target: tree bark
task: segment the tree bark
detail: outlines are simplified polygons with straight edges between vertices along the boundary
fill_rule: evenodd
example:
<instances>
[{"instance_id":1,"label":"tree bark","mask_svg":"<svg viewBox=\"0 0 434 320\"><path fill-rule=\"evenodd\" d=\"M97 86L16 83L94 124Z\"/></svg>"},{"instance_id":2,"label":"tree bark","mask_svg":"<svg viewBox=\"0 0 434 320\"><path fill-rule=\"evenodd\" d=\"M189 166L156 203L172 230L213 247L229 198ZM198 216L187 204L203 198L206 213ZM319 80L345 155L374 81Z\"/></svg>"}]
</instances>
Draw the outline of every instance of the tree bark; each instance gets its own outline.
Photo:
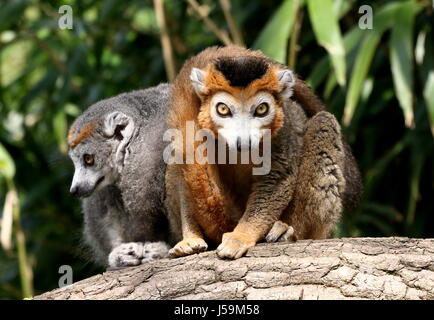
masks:
<instances>
[{"instance_id":1,"label":"tree bark","mask_svg":"<svg viewBox=\"0 0 434 320\"><path fill-rule=\"evenodd\" d=\"M51 291L35 297L35 299L434 299L434 239L384 238L345 238L325 240L307 240L294 243L260 244L250 250L245 257L234 261L220 260L213 251L176 259L165 259L130 268L106 272L78 282L69 286Z\"/></svg>"}]
</instances>

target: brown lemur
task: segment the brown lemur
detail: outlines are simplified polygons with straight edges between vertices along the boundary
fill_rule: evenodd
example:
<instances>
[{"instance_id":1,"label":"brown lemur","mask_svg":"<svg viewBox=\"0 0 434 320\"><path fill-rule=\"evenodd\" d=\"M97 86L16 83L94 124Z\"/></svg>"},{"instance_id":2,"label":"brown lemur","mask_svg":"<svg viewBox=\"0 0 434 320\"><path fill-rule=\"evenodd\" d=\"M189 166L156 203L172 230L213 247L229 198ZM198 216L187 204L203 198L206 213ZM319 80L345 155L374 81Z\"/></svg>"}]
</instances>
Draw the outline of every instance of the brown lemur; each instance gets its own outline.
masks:
<instances>
[{"instance_id":1,"label":"brown lemur","mask_svg":"<svg viewBox=\"0 0 434 320\"><path fill-rule=\"evenodd\" d=\"M282 241L307 238L318 239L329 237L336 225L344 208L354 207L359 199L361 191L360 174L350 149L342 136L340 127L334 116L326 111L324 106L307 85L285 66L272 60L259 51L254 51L236 46L208 48L187 61L173 83L171 94L171 105L168 118L168 127L178 129L185 141L187 133L186 123L193 120L195 132L201 129L211 130L217 138L215 144L223 138L228 150L238 150L237 159L246 150L258 149L263 151L267 128L271 136L270 171L266 174L256 175L252 172L258 165L250 161L245 164L210 163L186 162L188 147L187 143L174 143L174 150L182 153L182 163L168 165L166 172L166 205L171 223L180 240L169 252L173 258L207 250L209 244L218 245L217 253L220 258L239 258L251 247L266 237L266 241ZM193 149L199 148L196 140Z\"/></svg>"}]
</instances>

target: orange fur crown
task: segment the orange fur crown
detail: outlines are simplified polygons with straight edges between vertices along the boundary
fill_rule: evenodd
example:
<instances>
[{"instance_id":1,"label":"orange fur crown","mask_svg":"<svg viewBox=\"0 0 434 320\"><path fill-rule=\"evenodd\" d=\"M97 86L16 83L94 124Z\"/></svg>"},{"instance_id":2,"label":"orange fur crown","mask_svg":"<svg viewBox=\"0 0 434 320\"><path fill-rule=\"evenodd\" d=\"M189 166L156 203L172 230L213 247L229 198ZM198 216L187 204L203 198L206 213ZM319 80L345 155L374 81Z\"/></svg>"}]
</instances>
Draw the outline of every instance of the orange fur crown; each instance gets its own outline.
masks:
<instances>
[{"instance_id":1,"label":"orange fur crown","mask_svg":"<svg viewBox=\"0 0 434 320\"><path fill-rule=\"evenodd\" d=\"M225 91L235 96L239 96L242 94L246 96L250 96L261 90L266 90L276 95L282 90L278 80L277 75L278 67L270 65L260 58L254 57L237 57L235 58L220 58L215 63L209 64L205 70L206 74L204 82L206 88L204 94L207 95L220 91Z\"/></svg>"},{"instance_id":2,"label":"orange fur crown","mask_svg":"<svg viewBox=\"0 0 434 320\"><path fill-rule=\"evenodd\" d=\"M71 149L74 149L77 145L90 136L91 136L94 131L95 126L94 122L89 122L78 132L75 135L75 124L72 125L69 132L68 137L68 143Z\"/></svg>"}]
</instances>

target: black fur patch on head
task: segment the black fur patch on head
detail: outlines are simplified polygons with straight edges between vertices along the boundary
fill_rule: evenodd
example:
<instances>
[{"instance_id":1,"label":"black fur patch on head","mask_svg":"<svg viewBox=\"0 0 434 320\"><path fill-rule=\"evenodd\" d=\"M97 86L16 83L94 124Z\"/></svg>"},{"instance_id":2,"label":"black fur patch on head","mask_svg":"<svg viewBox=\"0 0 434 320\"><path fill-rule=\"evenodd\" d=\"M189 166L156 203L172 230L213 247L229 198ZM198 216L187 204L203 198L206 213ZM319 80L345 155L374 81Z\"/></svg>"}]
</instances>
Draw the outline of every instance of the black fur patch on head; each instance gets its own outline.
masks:
<instances>
[{"instance_id":1,"label":"black fur patch on head","mask_svg":"<svg viewBox=\"0 0 434 320\"><path fill-rule=\"evenodd\" d=\"M215 65L216 70L222 73L229 82L231 86L236 87L244 87L248 86L251 82L262 77L267 71L269 66L266 60L262 58L258 57L246 56L241 57L223 57L216 60Z\"/></svg>"}]
</instances>

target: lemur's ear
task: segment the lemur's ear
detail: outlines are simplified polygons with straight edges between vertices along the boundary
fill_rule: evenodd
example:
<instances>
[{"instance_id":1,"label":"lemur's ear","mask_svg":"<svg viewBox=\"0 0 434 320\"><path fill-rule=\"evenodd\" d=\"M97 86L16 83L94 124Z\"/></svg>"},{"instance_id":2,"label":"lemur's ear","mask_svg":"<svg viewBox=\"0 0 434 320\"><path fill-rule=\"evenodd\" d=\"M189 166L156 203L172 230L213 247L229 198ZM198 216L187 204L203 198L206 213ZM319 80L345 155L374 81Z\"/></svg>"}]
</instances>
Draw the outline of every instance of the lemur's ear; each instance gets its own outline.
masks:
<instances>
[{"instance_id":1,"label":"lemur's ear","mask_svg":"<svg viewBox=\"0 0 434 320\"><path fill-rule=\"evenodd\" d=\"M295 77L292 71L288 69L279 70L277 74L278 80L281 86L281 90L280 95L283 99L289 99L293 94L293 88L295 84Z\"/></svg>"},{"instance_id":2,"label":"lemur's ear","mask_svg":"<svg viewBox=\"0 0 434 320\"><path fill-rule=\"evenodd\" d=\"M132 118L119 111L115 111L107 115L104 120L103 129L103 134L108 138L112 138L120 141L116 147L115 154L115 163L118 167L118 170L121 170L123 166L125 156L127 152L126 147L129 143L133 135L135 126Z\"/></svg>"},{"instance_id":3,"label":"lemur's ear","mask_svg":"<svg viewBox=\"0 0 434 320\"><path fill-rule=\"evenodd\" d=\"M134 127L134 123L130 117L121 112L116 111L111 113L106 116L104 123L103 132L105 136L110 138L114 138L118 140L129 140L133 131Z\"/></svg>"},{"instance_id":4,"label":"lemur's ear","mask_svg":"<svg viewBox=\"0 0 434 320\"><path fill-rule=\"evenodd\" d=\"M205 90L205 78L206 72L200 69L196 68L192 68L192 70L190 74L190 78L192 82L192 85L196 93L196 94L200 96L204 94Z\"/></svg>"}]
</instances>

